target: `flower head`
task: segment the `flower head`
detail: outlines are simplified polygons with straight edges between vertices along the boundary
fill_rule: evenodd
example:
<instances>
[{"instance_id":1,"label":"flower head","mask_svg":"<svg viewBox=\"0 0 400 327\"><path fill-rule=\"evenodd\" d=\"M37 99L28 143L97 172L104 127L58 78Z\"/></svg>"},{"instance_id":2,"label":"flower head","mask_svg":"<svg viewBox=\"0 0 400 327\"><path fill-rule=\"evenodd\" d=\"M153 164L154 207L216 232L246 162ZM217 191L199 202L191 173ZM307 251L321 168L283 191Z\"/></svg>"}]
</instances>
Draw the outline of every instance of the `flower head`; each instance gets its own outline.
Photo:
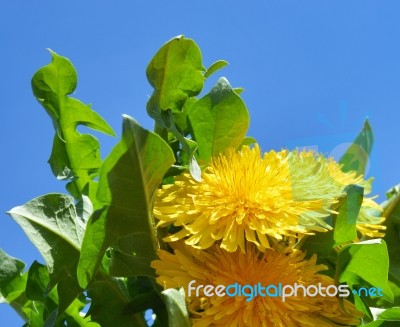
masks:
<instances>
[{"instance_id":1,"label":"flower head","mask_svg":"<svg viewBox=\"0 0 400 327\"><path fill-rule=\"evenodd\" d=\"M346 186L352 184L357 184L363 187L365 196L371 193L371 184L373 179L364 180L363 176L354 171L347 172L343 172L340 165L331 158L327 158L320 154L310 151L293 151L290 155L290 173L294 198L298 198L303 200L319 198L323 200L323 207L328 208L338 200L343 194ZM380 224L385 220L380 215L381 208L372 198L364 197L357 222L357 229L363 235L371 237L383 237L386 227ZM300 219L300 224L312 223L312 219L303 220L304 216L311 216L306 212Z\"/></svg>"},{"instance_id":2,"label":"flower head","mask_svg":"<svg viewBox=\"0 0 400 327\"><path fill-rule=\"evenodd\" d=\"M256 285L260 283L265 286L273 284L291 285L298 284L305 286L321 284L324 288L334 284L334 280L327 276L319 273L327 267L316 264L316 255L307 260L304 253L283 247L279 249L269 248L263 253L257 250L253 244L247 244L246 254L241 251L233 252L228 252L215 245L206 250L196 249L180 241L172 244L175 254L160 250L159 254L160 260L153 261L152 266L159 276L156 281L166 288L183 287L188 295L188 284L195 279L197 285L222 285L226 286L237 283L241 285L249 284ZM201 288L197 297L194 291L191 297L187 298L189 309L193 318L193 327L224 326L293 326L321 326L358 325L363 314L356 310L353 304L346 299L342 302L346 312L342 311L338 298L334 296L302 296L301 290L297 296L287 297L283 302L281 297L255 296L248 302L244 296L216 296L206 297Z\"/></svg>"},{"instance_id":3,"label":"flower head","mask_svg":"<svg viewBox=\"0 0 400 327\"><path fill-rule=\"evenodd\" d=\"M188 174L183 174L175 178L175 183L171 185L165 185L157 194L155 203L154 214L159 220L158 226L167 226L171 224L183 227L180 231L166 238L167 241L174 241L187 237L186 243L204 249L208 248L215 242L220 240L222 249L232 252L239 248L245 252L245 240L254 243L262 250L270 247L270 239L281 240L284 235L290 236L307 233L311 230L323 230L319 225L326 225L322 219L328 215L329 211L322 208L322 203L320 197L308 198L304 200L293 196L288 156L289 152L285 150L279 152L271 151L261 156L260 148L256 145L253 149L245 146L239 151L231 149L225 154L213 159L211 163L203 174L201 183L196 181ZM314 213L304 217L305 225L299 225L299 216L309 211Z\"/></svg>"}]
</instances>

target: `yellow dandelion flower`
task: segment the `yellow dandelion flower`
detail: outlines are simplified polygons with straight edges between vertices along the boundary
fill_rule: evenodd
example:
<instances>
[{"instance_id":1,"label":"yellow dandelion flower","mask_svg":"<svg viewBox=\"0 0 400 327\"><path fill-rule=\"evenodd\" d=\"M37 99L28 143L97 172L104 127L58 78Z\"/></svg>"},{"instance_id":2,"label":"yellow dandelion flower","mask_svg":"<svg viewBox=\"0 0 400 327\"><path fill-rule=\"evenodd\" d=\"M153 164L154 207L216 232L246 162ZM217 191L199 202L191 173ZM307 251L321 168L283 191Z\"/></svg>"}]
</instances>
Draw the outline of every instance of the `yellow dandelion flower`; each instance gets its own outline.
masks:
<instances>
[{"instance_id":1,"label":"yellow dandelion flower","mask_svg":"<svg viewBox=\"0 0 400 327\"><path fill-rule=\"evenodd\" d=\"M228 252L215 245L206 250L200 250L187 245L181 241L172 244L175 254L160 250L159 255L160 260L153 261L152 265L158 275L157 282L165 288L183 287L186 293L189 311L192 318L193 327L224 326L248 327L279 326L301 327L308 326L327 326L358 325L363 314L356 310L355 306L345 298L343 304L345 311L341 309L338 297L330 290L328 297L327 293L306 295L300 290L297 296L291 296L284 299L278 296L267 296L255 295L248 301L250 292L246 291L247 296L228 296L218 291L221 296L217 296L217 286L240 285L262 285L266 287L270 285L302 285L305 289L311 285L319 285L323 288L334 287L334 281L329 277L319 273L327 268L322 265L317 265L315 255L309 259L305 259L305 254L300 251L294 251L288 248L277 249L269 248L263 253L257 250L253 244L248 243L246 251ZM203 285L194 291L189 292L189 283L196 286ZM206 284L210 289L205 289Z\"/></svg>"},{"instance_id":2,"label":"yellow dandelion flower","mask_svg":"<svg viewBox=\"0 0 400 327\"><path fill-rule=\"evenodd\" d=\"M203 173L201 182L197 182L188 174L183 174L175 178L175 183L171 185L166 185L158 191L155 202L154 213L159 220L158 226L167 226L172 224L183 227L180 231L166 238L165 241L175 241L187 237L186 243L199 248L206 249L217 241L221 241L221 248L234 253L238 247L245 252L245 240L254 243L262 250L270 247L270 242L267 238L281 240L283 235L292 236L297 233L304 234L312 230L325 230L319 225L329 228L322 220L330 213L323 209L321 200L317 197L304 200L293 197L288 158L289 151L284 150L279 152L271 151L261 156L260 148L256 145L253 149L245 146L239 152L231 149L225 154L213 159L211 163ZM304 226L298 224L299 216L308 211L315 212L307 216Z\"/></svg>"},{"instance_id":3,"label":"yellow dandelion flower","mask_svg":"<svg viewBox=\"0 0 400 327\"><path fill-rule=\"evenodd\" d=\"M373 179L364 180L363 176L359 175L355 172L343 172L339 164L331 158L327 158L320 154L310 151L293 151L290 156L290 174L294 198L298 198L303 200L319 198L323 198L323 207L327 208L336 202L339 197L343 195L343 191L346 186L352 184L358 184L364 188L364 195L371 193L371 184ZM381 208L372 198L364 197L357 222L357 229L363 235L371 237L383 237L386 227L381 225L385 218L380 216ZM299 224L304 224L306 221L311 222L310 218L306 216L306 219L300 218ZM306 211L305 216L310 215Z\"/></svg>"}]
</instances>

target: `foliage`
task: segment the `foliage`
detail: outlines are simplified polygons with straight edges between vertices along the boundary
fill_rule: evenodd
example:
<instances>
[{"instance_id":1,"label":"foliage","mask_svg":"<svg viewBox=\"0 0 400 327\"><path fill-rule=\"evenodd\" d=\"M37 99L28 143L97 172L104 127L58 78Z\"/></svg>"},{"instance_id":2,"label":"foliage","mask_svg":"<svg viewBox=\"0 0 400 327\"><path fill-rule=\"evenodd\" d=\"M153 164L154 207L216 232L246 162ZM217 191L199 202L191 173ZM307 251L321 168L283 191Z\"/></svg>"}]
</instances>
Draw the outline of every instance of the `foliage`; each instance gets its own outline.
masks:
<instances>
[{"instance_id":1,"label":"foliage","mask_svg":"<svg viewBox=\"0 0 400 327\"><path fill-rule=\"evenodd\" d=\"M76 71L69 60L51 51L52 61L34 74L32 81L33 94L49 115L55 128L54 142L49 161L52 172L58 179L67 181L66 188L71 195L48 193L12 209L8 213L21 227L43 256L46 265L35 262L24 272L25 264L2 251L0 253L0 301L10 304L26 322L25 326L146 326L145 311L151 308L155 314L154 326L190 326L183 292L172 289L163 291L155 282L155 273L150 264L159 248L168 248L161 241L162 230L157 230L152 212L155 191L162 184L168 184L174 176L187 171L197 180L201 180L201 171L212 158L228 148L254 143L254 139L245 135L249 126L249 114L238 88L232 88L226 78L220 78L210 92L199 97L209 76L225 66L227 62L219 60L205 70L199 46L192 40L179 36L166 43L148 64L147 77L154 91L147 104L147 112L155 121L155 131L144 130L132 117L124 115L121 138L109 155L102 162L99 142L93 135L77 132L77 125L83 125L109 135L115 135L110 126L89 106L71 97L77 85ZM327 233L310 235L300 240L296 247L307 251L307 255L317 254L320 262L331 268L327 273L335 278L338 283L347 283L353 291L366 286L383 287L386 297L379 299L353 296L353 301L366 315L365 326L384 326L400 318L400 194L398 186L389 192L388 199L383 205L387 231L384 239L352 241L357 238L356 222L363 198L363 187L352 185L346 187L343 198L330 218L335 228ZM340 162L344 171L364 172L372 146L373 136L371 126L367 122ZM81 313L86 305L91 305L86 316Z\"/></svg>"}]
</instances>

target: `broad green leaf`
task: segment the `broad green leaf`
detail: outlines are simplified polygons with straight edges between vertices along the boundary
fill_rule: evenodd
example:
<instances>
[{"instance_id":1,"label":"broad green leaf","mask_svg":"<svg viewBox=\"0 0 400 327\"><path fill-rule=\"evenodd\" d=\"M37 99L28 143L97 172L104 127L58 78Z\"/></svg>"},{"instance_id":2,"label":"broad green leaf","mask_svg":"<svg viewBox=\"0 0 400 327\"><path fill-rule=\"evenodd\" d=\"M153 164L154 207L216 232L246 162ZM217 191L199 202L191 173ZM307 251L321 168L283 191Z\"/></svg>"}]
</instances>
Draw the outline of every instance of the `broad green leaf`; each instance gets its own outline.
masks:
<instances>
[{"instance_id":1,"label":"broad green leaf","mask_svg":"<svg viewBox=\"0 0 400 327\"><path fill-rule=\"evenodd\" d=\"M191 98L200 93L204 84L204 77L203 73L205 70L202 63L201 51L195 42L190 39L186 39L182 36L178 36L166 43L157 53L150 62L146 71L147 77L149 82L154 89L153 93L147 104L147 112L156 122L156 126L155 131L161 135L166 135L166 128L172 132L182 145L182 149L189 156L189 170L192 176L197 180L201 180L201 171L194 155L197 145L195 142L185 137L184 130L179 131L175 125L174 118L171 113L175 114L180 127L185 128L186 115L179 115L179 113L184 111L185 104L191 102ZM164 111L170 111L165 116Z\"/></svg>"},{"instance_id":2,"label":"broad green leaf","mask_svg":"<svg viewBox=\"0 0 400 327\"><path fill-rule=\"evenodd\" d=\"M101 160L99 151L100 147L98 140L92 135L79 133L76 129L78 125L83 125L97 131L112 135L116 135L109 125L89 106L69 96L75 91L77 84L77 74L71 62L66 58L58 55L50 50L52 57L52 62L38 70L32 78L32 88L34 95L50 116L56 129L56 134L54 138L52 153L49 162L54 175L60 179L69 179L73 178L67 189L78 199L82 193L89 195L93 202L97 184L92 180L97 174L101 165Z\"/></svg>"},{"instance_id":3,"label":"broad green leaf","mask_svg":"<svg viewBox=\"0 0 400 327\"><path fill-rule=\"evenodd\" d=\"M344 189L345 194L344 198L340 204L339 208L337 209L338 213L335 218L334 234L334 238L336 245L341 245L339 244L350 242L356 239L357 235L356 223L363 199L363 188L357 185L349 185Z\"/></svg>"},{"instance_id":4,"label":"broad green leaf","mask_svg":"<svg viewBox=\"0 0 400 327\"><path fill-rule=\"evenodd\" d=\"M333 230L321 233L315 233L315 235L308 235L303 238L304 240L299 245L302 251L304 251L307 253L307 257L311 257L315 253L319 259L329 258L335 245L334 234Z\"/></svg>"},{"instance_id":5,"label":"broad green leaf","mask_svg":"<svg viewBox=\"0 0 400 327\"><path fill-rule=\"evenodd\" d=\"M25 296L25 291L27 279L27 271L23 274L19 274L7 284L3 286L0 290L4 300L4 302L9 303L23 318L24 316L19 309L23 307L26 302L30 300Z\"/></svg>"},{"instance_id":6,"label":"broad green leaf","mask_svg":"<svg viewBox=\"0 0 400 327\"><path fill-rule=\"evenodd\" d=\"M28 273L28 277L26 289L26 294L29 299L34 300L38 300L43 301L48 294L50 293L50 289L48 289L50 282L50 277L46 266L41 264L36 261L35 260L29 269ZM53 302L57 303L58 301L57 297L55 297Z\"/></svg>"},{"instance_id":7,"label":"broad green leaf","mask_svg":"<svg viewBox=\"0 0 400 327\"><path fill-rule=\"evenodd\" d=\"M43 327L43 306L39 304L34 304L26 295L25 291L27 283L27 279L28 273L21 274L25 265L21 261L6 254L4 251L0 250L0 294L2 297L4 302L8 303L21 317L24 320L30 322L30 326L35 327Z\"/></svg>"},{"instance_id":8,"label":"broad green leaf","mask_svg":"<svg viewBox=\"0 0 400 327\"><path fill-rule=\"evenodd\" d=\"M388 191L388 200L382 203L383 212L382 216L387 217L383 225L387 226L384 239L387 244L389 257L389 286L394 296L394 303L391 305L400 305L400 186L394 187Z\"/></svg>"},{"instance_id":9,"label":"broad green leaf","mask_svg":"<svg viewBox=\"0 0 400 327\"><path fill-rule=\"evenodd\" d=\"M89 326L90 321L90 317L84 317L81 312L86 303L77 298L75 300L76 294L73 286L75 281L67 282L73 293L73 301L68 301L69 297L59 298L57 294L58 288L49 289L50 276L46 267L35 261L31 266L28 273L28 278L26 286L26 294L29 299L32 300L35 306L41 305L43 313L42 314L45 321L43 325L48 327L57 326L65 326L66 321L68 326ZM63 307L62 301L69 302L67 306ZM98 324L91 323L92 327Z\"/></svg>"},{"instance_id":10,"label":"broad green leaf","mask_svg":"<svg viewBox=\"0 0 400 327\"><path fill-rule=\"evenodd\" d=\"M0 294L2 293L2 289L6 287L13 279L20 275L25 266L25 264L21 261L6 254L1 248L0 250Z\"/></svg>"},{"instance_id":11,"label":"broad green leaf","mask_svg":"<svg viewBox=\"0 0 400 327\"><path fill-rule=\"evenodd\" d=\"M199 158L207 163L213 156L217 156L227 148L231 147L238 148L242 143L249 125L249 113L243 101L232 89L226 78L221 78L209 93L192 105L188 115L193 132L193 136L198 146L198 152Z\"/></svg>"},{"instance_id":12,"label":"broad green leaf","mask_svg":"<svg viewBox=\"0 0 400 327\"><path fill-rule=\"evenodd\" d=\"M229 64L227 61L223 60L219 60L215 62L206 70L204 76L206 79L216 72L217 71L223 68Z\"/></svg>"},{"instance_id":13,"label":"broad green leaf","mask_svg":"<svg viewBox=\"0 0 400 327\"><path fill-rule=\"evenodd\" d=\"M81 295L83 290L79 286L75 273L73 276L67 275L60 280L57 285L57 292L59 300L58 315L59 315L65 312L67 316L71 311L71 306L75 306L73 305L81 302L77 297ZM84 305L83 303L82 309Z\"/></svg>"},{"instance_id":14,"label":"broad green leaf","mask_svg":"<svg viewBox=\"0 0 400 327\"><path fill-rule=\"evenodd\" d=\"M147 257L132 255L127 254L113 249L110 265L109 271L112 276L120 277L143 276L151 276L154 274L154 270L150 266L149 258ZM130 240L139 243L139 240L130 238Z\"/></svg>"},{"instance_id":15,"label":"broad green leaf","mask_svg":"<svg viewBox=\"0 0 400 327\"><path fill-rule=\"evenodd\" d=\"M389 276L388 287L393 294L394 301L393 302L389 304L391 306L400 306L400 287L398 281L398 280L393 279L391 273L389 273ZM386 304L382 302L378 302L379 304L379 306L386 307L388 306L388 304ZM391 263L389 259L389 267Z\"/></svg>"},{"instance_id":16,"label":"broad green leaf","mask_svg":"<svg viewBox=\"0 0 400 327\"><path fill-rule=\"evenodd\" d=\"M36 260L29 269L27 283L25 292L27 297L31 300L36 304L41 303L43 310L43 318L45 321L44 326L54 326L57 319L58 305L58 297L55 289L49 289L50 277L46 266L39 263Z\"/></svg>"},{"instance_id":17,"label":"broad green leaf","mask_svg":"<svg viewBox=\"0 0 400 327\"><path fill-rule=\"evenodd\" d=\"M96 279L88 286L88 294L92 301L88 314L91 315L92 320L98 322L101 326L136 327L145 327L147 326L143 316L141 313L131 313L129 310L129 303L132 300L126 290L126 286L122 280L116 279L103 274L97 274Z\"/></svg>"},{"instance_id":18,"label":"broad green leaf","mask_svg":"<svg viewBox=\"0 0 400 327\"><path fill-rule=\"evenodd\" d=\"M392 276L400 287L400 187L398 186L391 189L388 193L391 197L381 205L384 211L382 215L387 218L384 224L388 227L387 228L384 239L387 244L388 248L390 263L390 272Z\"/></svg>"},{"instance_id":19,"label":"broad green leaf","mask_svg":"<svg viewBox=\"0 0 400 327\"><path fill-rule=\"evenodd\" d=\"M183 289L179 291L175 289L169 289L162 291L164 297L164 301L166 305L168 314L169 327L189 327L191 326L186 306L185 297Z\"/></svg>"},{"instance_id":20,"label":"broad green leaf","mask_svg":"<svg viewBox=\"0 0 400 327\"><path fill-rule=\"evenodd\" d=\"M365 282L372 286L377 288L386 289L388 277L389 261L386 244L382 239L375 239L362 242L350 244L343 247L339 253L336 272L336 280L341 283L346 283L352 288L355 286L366 286ZM391 298L393 294L384 294L385 298Z\"/></svg>"},{"instance_id":21,"label":"broad green leaf","mask_svg":"<svg viewBox=\"0 0 400 327\"><path fill-rule=\"evenodd\" d=\"M152 212L152 205L153 195L156 189L161 182L165 173L175 160L171 149L159 135L144 129L134 120L128 116L124 116L122 138L104 162L100 174L98 195L99 205L104 206L93 214L88 223L82 247L82 251L78 268L78 278L81 286L85 287L90 282L101 263L104 254L108 247L112 245L118 246L120 250L124 249L119 243L130 239L130 249L125 251L128 255L137 256L141 262L146 259L149 264L156 256L157 243Z\"/></svg>"},{"instance_id":22,"label":"broad green leaf","mask_svg":"<svg viewBox=\"0 0 400 327\"><path fill-rule=\"evenodd\" d=\"M389 296L379 297L374 297L370 298L366 301L370 307L377 307L386 308L400 305L400 288L389 279L387 285L383 288L381 292L386 295L386 294Z\"/></svg>"},{"instance_id":23,"label":"broad green leaf","mask_svg":"<svg viewBox=\"0 0 400 327\"><path fill-rule=\"evenodd\" d=\"M378 314L377 319L378 320L391 321L395 321L400 322L400 307L393 307L388 309L387 309Z\"/></svg>"},{"instance_id":24,"label":"broad green leaf","mask_svg":"<svg viewBox=\"0 0 400 327\"><path fill-rule=\"evenodd\" d=\"M62 180L70 180L74 178L74 175L67 151L66 142L60 138L59 134L55 133L53 140L53 143L51 155L48 161L54 175L57 179Z\"/></svg>"},{"instance_id":25,"label":"broad green leaf","mask_svg":"<svg viewBox=\"0 0 400 327\"><path fill-rule=\"evenodd\" d=\"M37 247L45 260L54 286L64 272L64 270L68 270L73 274L75 268L79 257L79 251L83 236L85 227L76 213L73 198L66 195L53 193L38 197L21 206L12 209L7 213L19 224L33 244Z\"/></svg>"},{"instance_id":26,"label":"broad green leaf","mask_svg":"<svg viewBox=\"0 0 400 327\"><path fill-rule=\"evenodd\" d=\"M352 171L356 171L359 176L364 174L369 160L369 156L371 152L373 143L373 133L370 125L367 119L364 124L363 128L353 143L347 150L339 162L342 166L342 170L345 172Z\"/></svg>"},{"instance_id":27,"label":"broad green leaf","mask_svg":"<svg viewBox=\"0 0 400 327\"><path fill-rule=\"evenodd\" d=\"M12 217L21 227L31 241L37 248L42 255L46 263L50 276L50 283L49 287L52 288L59 282L65 279L70 280L69 289L76 289L76 294L68 298L63 298L64 302L60 314L80 292L76 277L76 271L79 258L79 252L85 228L84 223L81 218L77 216L73 198L67 195L52 193L36 198L21 206L14 208L8 212Z\"/></svg>"},{"instance_id":28,"label":"broad green leaf","mask_svg":"<svg viewBox=\"0 0 400 327\"><path fill-rule=\"evenodd\" d=\"M204 77L203 73L205 70L202 63L202 58L200 49L194 41L190 39L186 39L182 36L178 36L167 42L156 54L150 62L147 68L146 73L148 81L154 89L154 91L147 105L147 110L150 116L154 118L162 110L170 109L174 111L181 109L187 99L200 93L204 84Z\"/></svg>"},{"instance_id":29,"label":"broad green leaf","mask_svg":"<svg viewBox=\"0 0 400 327\"><path fill-rule=\"evenodd\" d=\"M373 312L375 317L375 321L371 322L362 326L371 327L380 327L378 326L387 327L392 326L394 327L399 326L400 322L400 307L394 307L386 309L376 308L371 308L372 312Z\"/></svg>"},{"instance_id":30,"label":"broad green leaf","mask_svg":"<svg viewBox=\"0 0 400 327\"><path fill-rule=\"evenodd\" d=\"M36 327L43 327L43 314L44 306L40 303L36 303L28 299L25 293L26 286L28 273L27 272L12 280L6 288L5 293L7 301L10 305L19 315L25 321L29 321L29 326Z\"/></svg>"},{"instance_id":31,"label":"broad green leaf","mask_svg":"<svg viewBox=\"0 0 400 327\"><path fill-rule=\"evenodd\" d=\"M354 304L358 310L365 314L364 315L362 319L362 323L367 323L373 321L373 317L369 306L366 302L366 298L364 297L359 296L357 292L356 291L353 295ZM342 310L344 310L344 298L340 296L339 300Z\"/></svg>"}]
</instances>

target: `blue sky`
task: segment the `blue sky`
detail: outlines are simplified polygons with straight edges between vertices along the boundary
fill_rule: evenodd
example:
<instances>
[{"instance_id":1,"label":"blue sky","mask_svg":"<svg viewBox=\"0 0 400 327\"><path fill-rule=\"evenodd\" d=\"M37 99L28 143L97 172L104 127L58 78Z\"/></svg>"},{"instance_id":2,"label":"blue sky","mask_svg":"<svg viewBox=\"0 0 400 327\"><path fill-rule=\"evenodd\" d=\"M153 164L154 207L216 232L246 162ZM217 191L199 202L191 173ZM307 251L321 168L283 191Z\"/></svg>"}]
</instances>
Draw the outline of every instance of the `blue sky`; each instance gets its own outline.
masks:
<instances>
[{"instance_id":1,"label":"blue sky","mask_svg":"<svg viewBox=\"0 0 400 327\"><path fill-rule=\"evenodd\" d=\"M233 86L245 88L243 96L251 114L251 127L249 133L257 139L264 150L300 146L313 146L327 154L334 154L357 135L365 118L369 118L375 134L375 142L368 175L376 177L373 193L379 195L378 201L384 200L384 193L389 187L400 182L400 157L395 135L398 131L400 119L400 1L328 1L324 0L306 1L187 1L76 1L14 1L3 2L0 11L0 73L1 114L0 143L1 147L0 248L30 264L40 257L18 226L6 215L6 211L35 197L50 192L65 192L64 184L54 179L47 163L54 131L49 118L32 96L29 81L36 70L50 61L49 48L71 59L78 72L79 82L75 97L89 104L107 120L120 136L121 115L125 113L134 117L147 128L152 128L152 121L146 116L145 104L152 91L144 75L147 63L162 44L174 36L182 34L195 40L202 49L205 67L219 59L226 59L231 64L205 85L207 91L218 76L225 76ZM22 320L5 305L0 305L1 324L5 326L22 326ZM108 153L118 139L100 136L103 157Z\"/></svg>"}]
</instances>

